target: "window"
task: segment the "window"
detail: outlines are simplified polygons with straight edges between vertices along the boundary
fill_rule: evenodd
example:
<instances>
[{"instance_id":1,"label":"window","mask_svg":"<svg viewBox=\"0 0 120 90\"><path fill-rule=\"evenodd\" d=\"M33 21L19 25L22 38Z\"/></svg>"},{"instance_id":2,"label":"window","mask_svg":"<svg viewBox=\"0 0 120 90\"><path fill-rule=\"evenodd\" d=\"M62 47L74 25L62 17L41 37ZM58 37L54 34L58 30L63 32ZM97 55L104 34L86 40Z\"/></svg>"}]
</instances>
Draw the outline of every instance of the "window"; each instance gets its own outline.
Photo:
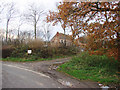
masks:
<instances>
[{"instance_id":1,"label":"window","mask_svg":"<svg viewBox=\"0 0 120 90\"><path fill-rule=\"evenodd\" d=\"M64 43L64 40L60 40L60 43Z\"/></svg>"}]
</instances>

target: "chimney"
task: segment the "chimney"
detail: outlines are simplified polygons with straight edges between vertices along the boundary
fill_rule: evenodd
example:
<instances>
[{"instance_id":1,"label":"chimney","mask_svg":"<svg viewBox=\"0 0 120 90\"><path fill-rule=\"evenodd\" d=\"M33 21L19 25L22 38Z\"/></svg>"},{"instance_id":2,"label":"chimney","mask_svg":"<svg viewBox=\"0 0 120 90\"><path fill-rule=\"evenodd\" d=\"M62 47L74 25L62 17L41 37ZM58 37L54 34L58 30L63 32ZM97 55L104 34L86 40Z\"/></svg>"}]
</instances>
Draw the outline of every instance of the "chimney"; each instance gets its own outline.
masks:
<instances>
[{"instance_id":1,"label":"chimney","mask_svg":"<svg viewBox=\"0 0 120 90\"><path fill-rule=\"evenodd\" d=\"M57 37L59 34L59 32L57 32Z\"/></svg>"}]
</instances>

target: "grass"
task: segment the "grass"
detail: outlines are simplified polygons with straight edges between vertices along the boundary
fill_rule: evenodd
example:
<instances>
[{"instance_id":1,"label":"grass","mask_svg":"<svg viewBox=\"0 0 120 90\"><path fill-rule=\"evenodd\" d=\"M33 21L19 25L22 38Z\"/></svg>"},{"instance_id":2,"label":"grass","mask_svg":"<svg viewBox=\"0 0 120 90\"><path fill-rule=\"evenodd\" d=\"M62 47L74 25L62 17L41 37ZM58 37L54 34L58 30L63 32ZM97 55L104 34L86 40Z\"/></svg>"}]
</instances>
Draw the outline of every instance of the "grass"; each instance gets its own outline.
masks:
<instances>
[{"instance_id":1,"label":"grass","mask_svg":"<svg viewBox=\"0 0 120 90\"><path fill-rule=\"evenodd\" d=\"M107 56L103 55L104 56L94 55L91 56L87 53L83 53L83 54L73 57L70 62L68 62L62 65L58 68L58 71L61 71L66 73L70 75L79 79L80 80L90 80L101 83L107 85L117 85L119 84L120 86L120 74L118 74L119 70L118 72L118 67L119 63L113 58L108 58Z\"/></svg>"},{"instance_id":2,"label":"grass","mask_svg":"<svg viewBox=\"0 0 120 90\"><path fill-rule=\"evenodd\" d=\"M25 58L13 57L9 57L0 59L0 60L4 61L8 61L19 62L23 62L36 61L46 61L56 59L69 57L67 56L55 56L52 58L37 58L36 60L36 57Z\"/></svg>"},{"instance_id":3,"label":"grass","mask_svg":"<svg viewBox=\"0 0 120 90\"><path fill-rule=\"evenodd\" d=\"M10 61L17 62L21 62L34 61L38 61L51 60L51 58L46 58L48 59L42 58L35 60L36 59L31 59L19 58L9 57L7 58L2 58L2 61Z\"/></svg>"}]
</instances>

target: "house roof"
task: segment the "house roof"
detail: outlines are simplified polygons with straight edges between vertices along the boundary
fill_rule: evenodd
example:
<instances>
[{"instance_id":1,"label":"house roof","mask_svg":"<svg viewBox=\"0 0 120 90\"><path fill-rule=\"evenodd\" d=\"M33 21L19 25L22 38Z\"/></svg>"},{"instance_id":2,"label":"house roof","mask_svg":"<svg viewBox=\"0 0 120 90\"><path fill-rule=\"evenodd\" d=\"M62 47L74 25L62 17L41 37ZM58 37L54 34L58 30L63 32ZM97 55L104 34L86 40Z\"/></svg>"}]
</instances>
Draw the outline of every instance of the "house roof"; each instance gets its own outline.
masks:
<instances>
[{"instance_id":1,"label":"house roof","mask_svg":"<svg viewBox=\"0 0 120 90\"><path fill-rule=\"evenodd\" d=\"M59 37L59 39L64 39L65 38L71 40L71 39L70 35L66 35L62 33L57 32L55 36L51 39L52 41L55 37Z\"/></svg>"}]
</instances>

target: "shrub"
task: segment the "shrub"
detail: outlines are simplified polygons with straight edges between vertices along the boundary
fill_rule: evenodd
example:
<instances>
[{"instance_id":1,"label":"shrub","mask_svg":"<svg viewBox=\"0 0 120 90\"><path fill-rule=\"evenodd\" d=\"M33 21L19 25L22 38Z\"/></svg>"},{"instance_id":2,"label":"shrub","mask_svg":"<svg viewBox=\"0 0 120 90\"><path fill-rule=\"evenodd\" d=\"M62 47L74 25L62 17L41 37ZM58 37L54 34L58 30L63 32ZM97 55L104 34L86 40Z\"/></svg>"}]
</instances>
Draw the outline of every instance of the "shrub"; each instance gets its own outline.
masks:
<instances>
[{"instance_id":1,"label":"shrub","mask_svg":"<svg viewBox=\"0 0 120 90\"><path fill-rule=\"evenodd\" d=\"M33 58L37 59L42 58L52 58L58 56L64 56L75 55L78 51L76 47L56 47L46 46L40 41L41 42L36 42L37 44L35 47L35 43L32 42L32 43L21 45L16 46L14 50L15 51L13 51L11 56L14 57L27 58L25 59L29 58ZM27 54L27 50L30 49L32 50L32 54L30 55Z\"/></svg>"},{"instance_id":2,"label":"shrub","mask_svg":"<svg viewBox=\"0 0 120 90\"><path fill-rule=\"evenodd\" d=\"M109 57L114 57L117 61L118 59L118 55L119 57L118 53L118 49L116 48L112 48L114 47L110 48L101 48L94 51L90 50L92 51L89 51L89 54L92 55L107 55Z\"/></svg>"},{"instance_id":3,"label":"shrub","mask_svg":"<svg viewBox=\"0 0 120 90\"><path fill-rule=\"evenodd\" d=\"M76 47L57 47L56 50L56 54L63 55L74 55L78 53L78 51Z\"/></svg>"},{"instance_id":4,"label":"shrub","mask_svg":"<svg viewBox=\"0 0 120 90\"><path fill-rule=\"evenodd\" d=\"M117 60L118 60L118 55L119 57L118 53L118 49L116 48L111 48L107 50L106 55L110 57L112 56L113 57Z\"/></svg>"},{"instance_id":5,"label":"shrub","mask_svg":"<svg viewBox=\"0 0 120 90\"><path fill-rule=\"evenodd\" d=\"M11 54L14 50L13 46L3 46L2 49L2 58L6 58L11 56Z\"/></svg>"},{"instance_id":6,"label":"shrub","mask_svg":"<svg viewBox=\"0 0 120 90\"><path fill-rule=\"evenodd\" d=\"M107 51L107 49L105 48L102 48L98 49L94 51L90 50L92 51L89 51L89 54L92 55L104 55Z\"/></svg>"},{"instance_id":7,"label":"shrub","mask_svg":"<svg viewBox=\"0 0 120 90\"><path fill-rule=\"evenodd\" d=\"M120 83L120 78L119 78L120 76L118 68L119 62L113 58L110 58L104 55L89 55L89 53L88 52L84 52L77 56L75 56L71 59L72 60L66 63L61 65L58 69L60 71L62 71L75 77L81 80L91 80L107 85L118 85L119 87Z\"/></svg>"},{"instance_id":8,"label":"shrub","mask_svg":"<svg viewBox=\"0 0 120 90\"><path fill-rule=\"evenodd\" d=\"M27 57L27 50L29 49L28 45L20 45L16 47L15 48L11 55L13 57Z\"/></svg>"},{"instance_id":9,"label":"shrub","mask_svg":"<svg viewBox=\"0 0 120 90\"><path fill-rule=\"evenodd\" d=\"M28 44L29 47L33 49L39 49L44 47L44 43L43 40L39 39L35 39L37 40L31 40Z\"/></svg>"},{"instance_id":10,"label":"shrub","mask_svg":"<svg viewBox=\"0 0 120 90\"><path fill-rule=\"evenodd\" d=\"M47 47L42 47L44 48L41 48L40 52L38 52L40 56L40 57L44 58L48 58L51 57L49 58L53 57L53 53L51 48Z\"/></svg>"},{"instance_id":11,"label":"shrub","mask_svg":"<svg viewBox=\"0 0 120 90\"><path fill-rule=\"evenodd\" d=\"M76 65L80 67L82 66L83 68L83 66L86 67L94 67L103 68L107 68L107 71L110 72L115 72L118 68L119 64L117 60L116 60L112 57L110 58L104 55L89 55L89 53L87 52L85 52L80 55L72 58L71 63L75 63L73 64Z\"/></svg>"}]
</instances>

